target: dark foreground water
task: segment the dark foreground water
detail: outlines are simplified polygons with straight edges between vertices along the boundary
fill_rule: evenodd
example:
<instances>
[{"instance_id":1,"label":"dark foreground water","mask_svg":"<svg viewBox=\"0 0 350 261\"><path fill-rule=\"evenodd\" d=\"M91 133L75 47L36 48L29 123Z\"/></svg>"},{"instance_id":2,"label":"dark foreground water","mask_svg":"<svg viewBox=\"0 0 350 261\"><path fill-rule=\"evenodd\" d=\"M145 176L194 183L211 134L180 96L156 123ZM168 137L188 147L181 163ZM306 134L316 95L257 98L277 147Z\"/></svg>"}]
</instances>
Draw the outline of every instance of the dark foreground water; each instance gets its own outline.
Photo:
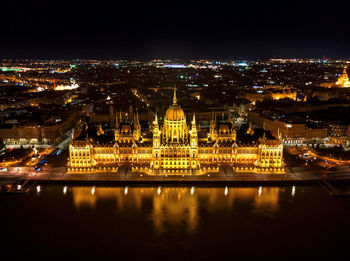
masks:
<instances>
[{"instance_id":1,"label":"dark foreground water","mask_svg":"<svg viewBox=\"0 0 350 261\"><path fill-rule=\"evenodd\" d=\"M16 259L53 260L130 260L134 257L138 260L205 260L313 260L317 258L327 258L331 260L350 260L350 200L343 198L332 198L322 187L242 187L230 188L176 187L65 187L41 186L39 193L35 187L32 191L24 195L0 195L1 246L0 257Z\"/></svg>"}]
</instances>

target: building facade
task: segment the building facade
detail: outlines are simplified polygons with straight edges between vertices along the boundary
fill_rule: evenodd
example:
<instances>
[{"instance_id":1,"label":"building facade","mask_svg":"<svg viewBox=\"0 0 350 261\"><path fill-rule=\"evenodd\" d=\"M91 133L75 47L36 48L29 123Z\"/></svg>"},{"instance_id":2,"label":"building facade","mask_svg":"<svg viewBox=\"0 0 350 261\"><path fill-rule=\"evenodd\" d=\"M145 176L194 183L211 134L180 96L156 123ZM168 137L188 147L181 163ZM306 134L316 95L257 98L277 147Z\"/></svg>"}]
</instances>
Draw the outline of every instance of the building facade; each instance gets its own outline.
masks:
<instances>
[{"instance_id":1,"label":"building facade","mask_svg":"<svg viewBox=\"0 0 350 261\"><path fill-rule=\"evenodd\" d=\"M340 87L350 87L350 83L349 78L346 71L346 67L345 67L342 73L338 79L336 83L337 86Z\"/></svg>"},{"instance_id":2,"label":"building facade","mask_svg":"<svg viewBox=\"0 0 350 261\"><path fill-rule=\"evenodd\" d=\"M311 142L316 141L324 142L328 136L328 132L327 128L312 128L308 127L303 123L294 123L268 119L256 112L250 111L248 117L248 119L256 125L263 128L271 132L271 134L275 137L281 136L284 144L289 145L300 145Z\"/></svg>"},{"instance_id":3,"label":"building facade","mask_svg":"<svg viewBox=\"0 0 350 261\"><path fill-rule=\"evenodd\" d=\"M350 87L350 82L346 69L347 69L346 66L343 70L343 71L338 78L336 82L328 83L321 83L320 85L321 87L332 88L345 88Z\"/></svg>"},{"instance_id":4,"label":"building facade","mask_svg":"<svg viewBox=\"0 0 350 261\"><path fill-rule=\"evenodd\" d=\"M176 91L174 90L173 102L166 111L163 124L159 124L157 115L155 115L150 135L142 133L137 112L134 118L133 124L123 124L116 114L116 123L113 140L102 143L81 133L73 134L69 148L70 152L67 173L110 172L117 172L120 165L130 165L133 172L140 172L152 175L200 175L219 171L221 166L229 166L236 172L280 173L284 173L283 146L281 137L275 140L268 140L264 137L259 139L258 143L247 145L241 145L236 139L236 130L234 122L231 118L224 124L218 124L214 115L211 120L209 131L199 131L194 113L191 123L187 123L185 113L177 102ZM103 131L100 126L98 133L103 136Z\"/></svg>"},{"instance_id":5,"label":"building facade","mask_svg":"<svg viewBox=\"0 0 350 261\"><path fill-rule=\"evenodd\" d=\"M16 145L50 145L55 144L61 141L66 133L75 127L80 114L75 112L66 119L62 121L56 123L40 125L39 123L13 124L0 124L0 138L5 142L7 146Z\"/></svg>"}]
</instances>

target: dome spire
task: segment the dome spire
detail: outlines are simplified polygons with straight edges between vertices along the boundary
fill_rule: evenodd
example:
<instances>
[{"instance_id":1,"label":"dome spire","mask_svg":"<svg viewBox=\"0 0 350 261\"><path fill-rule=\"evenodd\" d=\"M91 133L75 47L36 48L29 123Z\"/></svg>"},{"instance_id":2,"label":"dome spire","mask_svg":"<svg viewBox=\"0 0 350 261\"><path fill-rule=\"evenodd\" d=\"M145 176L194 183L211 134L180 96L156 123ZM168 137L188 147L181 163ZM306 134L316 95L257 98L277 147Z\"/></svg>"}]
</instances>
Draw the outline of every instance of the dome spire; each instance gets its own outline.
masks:
<instances>
[{"instance_id":1,"label":"dome spire","mask_svg":"<svg viewBox=\"0 0 350 261\"><path fill-rule=\"evenodd\" d=\"M177 105L176 91L176 86L174 83L174 92L173 101L173 105Z\"/></svg>"}]
</instances>

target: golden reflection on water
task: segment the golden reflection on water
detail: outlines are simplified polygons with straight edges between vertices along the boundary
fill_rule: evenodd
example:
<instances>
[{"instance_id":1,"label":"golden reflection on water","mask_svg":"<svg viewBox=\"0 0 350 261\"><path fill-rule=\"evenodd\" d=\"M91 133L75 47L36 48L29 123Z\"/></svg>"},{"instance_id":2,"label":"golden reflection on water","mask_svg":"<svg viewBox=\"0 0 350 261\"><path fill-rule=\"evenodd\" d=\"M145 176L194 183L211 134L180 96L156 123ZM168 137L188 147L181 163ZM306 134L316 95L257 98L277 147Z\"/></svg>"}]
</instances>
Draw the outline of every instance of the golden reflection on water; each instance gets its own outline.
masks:
<instances>
[{"instance_id":1,"label":"golden reflection on water","mask_svg":"<svg viewBox=\"0 0 350 261\"><path fill-rule=\"evenodd\" d=\"M150 212L150 216L153 222L155 230L158 232L164 231L166 225L174 225L185 224L189 232L194 231L196 228L200 219L200 210L204 209L208 212L212 213L223 210L228 212L239 211L235 205L240 202L248 202L252 207L252 213L271 215L279 210L279 194L282 188L276 187L234 187L230 188L226 187L215 188L193 187L147 187L143 188L137 187L72 187L73 203L77 209L87 206L94 209L100 200L115 200L118 210L122 212L131 209L140 212L142 208L143 201L148 200L152 202L152 208Z\"/></svg>"}]
</instances>

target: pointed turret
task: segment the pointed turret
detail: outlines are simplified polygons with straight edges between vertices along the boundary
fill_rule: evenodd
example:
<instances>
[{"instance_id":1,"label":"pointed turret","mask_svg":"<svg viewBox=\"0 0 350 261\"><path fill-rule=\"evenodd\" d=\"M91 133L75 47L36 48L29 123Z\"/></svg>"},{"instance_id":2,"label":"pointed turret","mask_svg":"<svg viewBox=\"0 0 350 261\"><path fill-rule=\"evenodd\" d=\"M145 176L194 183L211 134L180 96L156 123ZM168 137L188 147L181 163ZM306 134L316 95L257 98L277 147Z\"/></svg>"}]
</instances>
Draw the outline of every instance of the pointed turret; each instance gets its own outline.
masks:
<instances>
[{"instance_id":1,"label":"pointed turret","mask_svg":"<svg viewBox=\"0 0 350 261\"><path fill-rule=\"evenodd\" d=\"M99 128L97 132L97 135L99 136L103 134L104 134L104 132L101 124L100 122Z\"/></svg>"},{"instance_id":2,"label":"pointed turret","mask_svg":"<svg viewBox=\"0 0 350 261\"><path fill-rule=\"evenodd\" d=\"M154 132L159 132L159 127L157 114L155 114L154 127L154 128L153 132L156 133Z\"/></svg>"},{"instance_id":3,"label":"pointed turret","mask_svg":"<svg viewBox=\"0 0 350 261\"><path fill-rule=\"evenodd\" d=\"M115 122L116 120L116 126L115 124L116 130L119 130L119 123L118 114L116 114L116 118Z\"/></svg>"},{"instance_id":4,"label":"pointed turret","mask_svg":"<svg viewBox=\"0 0 350 261\"><path fill-rule=\"evenodd\" d=\"M154 124L153 131L153 146L154 148L158 148L160 144L160 133L159 129L158 122L157 114L155 114L155 119L153 123Z\"/></svg>"},{"instance_id":5,"label":"pointed turret","mask_svg":"<svg viewBox=\"0 0 350 261\"><path fill-rule=\"evenodd\" d=\"M116 143L119 139L120 134L119 123L118 114L116 114L116 124L115 128L116 126L115 135L115 141Z\"/></svg>"},{"instance_id":6,"label":"pointed turret","mask_svg":"<svg viewBox=\"0 0 350 261\"><path fill-rule=\"evenodd\" d=\"M193 117L192 126L190 133L190 140L191 146L192 148L196 148L198 144L198 140L196 124L195 113L193 113Z\"/></svg>"},{"instance_id":7,"label":"pointed turret","mask_svg":"<svg viewBox=\"0 0 350 261\"><path fill-rule=\"evenodd\" d=\"M209 132L209 138L213 141L215 141L217 137L216 122L216 113L215 115L212 111L212 119L210 123Z\"/></svg>"},{"instance_id":8,"label":"pointed turret","mask_svg":"<svg viewBox=\"0 0 350 261\"><path fill-rule=\"evenodd\" d=\"M254 135L254 130L252 128L251 121L249 124L249 127L247 131L247 134L252 135Z\"/></svg>"},{"instance_id":9,"label":"pointed turret","mask_svg":"<svg viewBox=\"0 0 350 261\"><path fill-rule=\"evenodd\" d=\"M134 113L134 126L133 135L135 141L136 139L136 141L140 139L141 135L141 128L138 118L138 111L136 115Z\"/></svg>"},{"instance_id":10,"label":"pointed turret","mask_svg":"<svg viewBox=\"0 0 350 261\"><path fill-rule=\"evenodd\" d=\"M278 129L278 140L280 140L281 142L282 138L282 132L281 134L279 127Z\"/></svg>"},{"instance_id":11,"label":"pointed turret","mask_svg":"<svg viewBox=\"0 0 350 261\"><path fill-rule=\"evenodd\" d=\"M193 115L193 119L191 129L191 137L193 135L197 135L196 123L195 114L194 112Z\"/></svg>"},{"instance_id":12,"label":"pointed turret","mask_svg":"<svg viewBox=\"0 0 350 261\"><path fill-rule=\"evenodd\" d=\"M134 116L134 126L139 126L140 125L139 122L138 118L138 114L137 112Z\"/></svg>"},{"instance_id":13,"label":"pointed turret","mask_svg":"<svg viewBox=\"0 0 350 261\"><path fill-rule=\"evenodd\" d=\"M152 152L153 158L150 164L150 167L153 169L159 169L160 165L161 165L160 160L160 151L161 139L160 135L161 133L159 130L157 114L155 114L155 119L153 122L153 147Z\"/></svg>"}]
</instances>

